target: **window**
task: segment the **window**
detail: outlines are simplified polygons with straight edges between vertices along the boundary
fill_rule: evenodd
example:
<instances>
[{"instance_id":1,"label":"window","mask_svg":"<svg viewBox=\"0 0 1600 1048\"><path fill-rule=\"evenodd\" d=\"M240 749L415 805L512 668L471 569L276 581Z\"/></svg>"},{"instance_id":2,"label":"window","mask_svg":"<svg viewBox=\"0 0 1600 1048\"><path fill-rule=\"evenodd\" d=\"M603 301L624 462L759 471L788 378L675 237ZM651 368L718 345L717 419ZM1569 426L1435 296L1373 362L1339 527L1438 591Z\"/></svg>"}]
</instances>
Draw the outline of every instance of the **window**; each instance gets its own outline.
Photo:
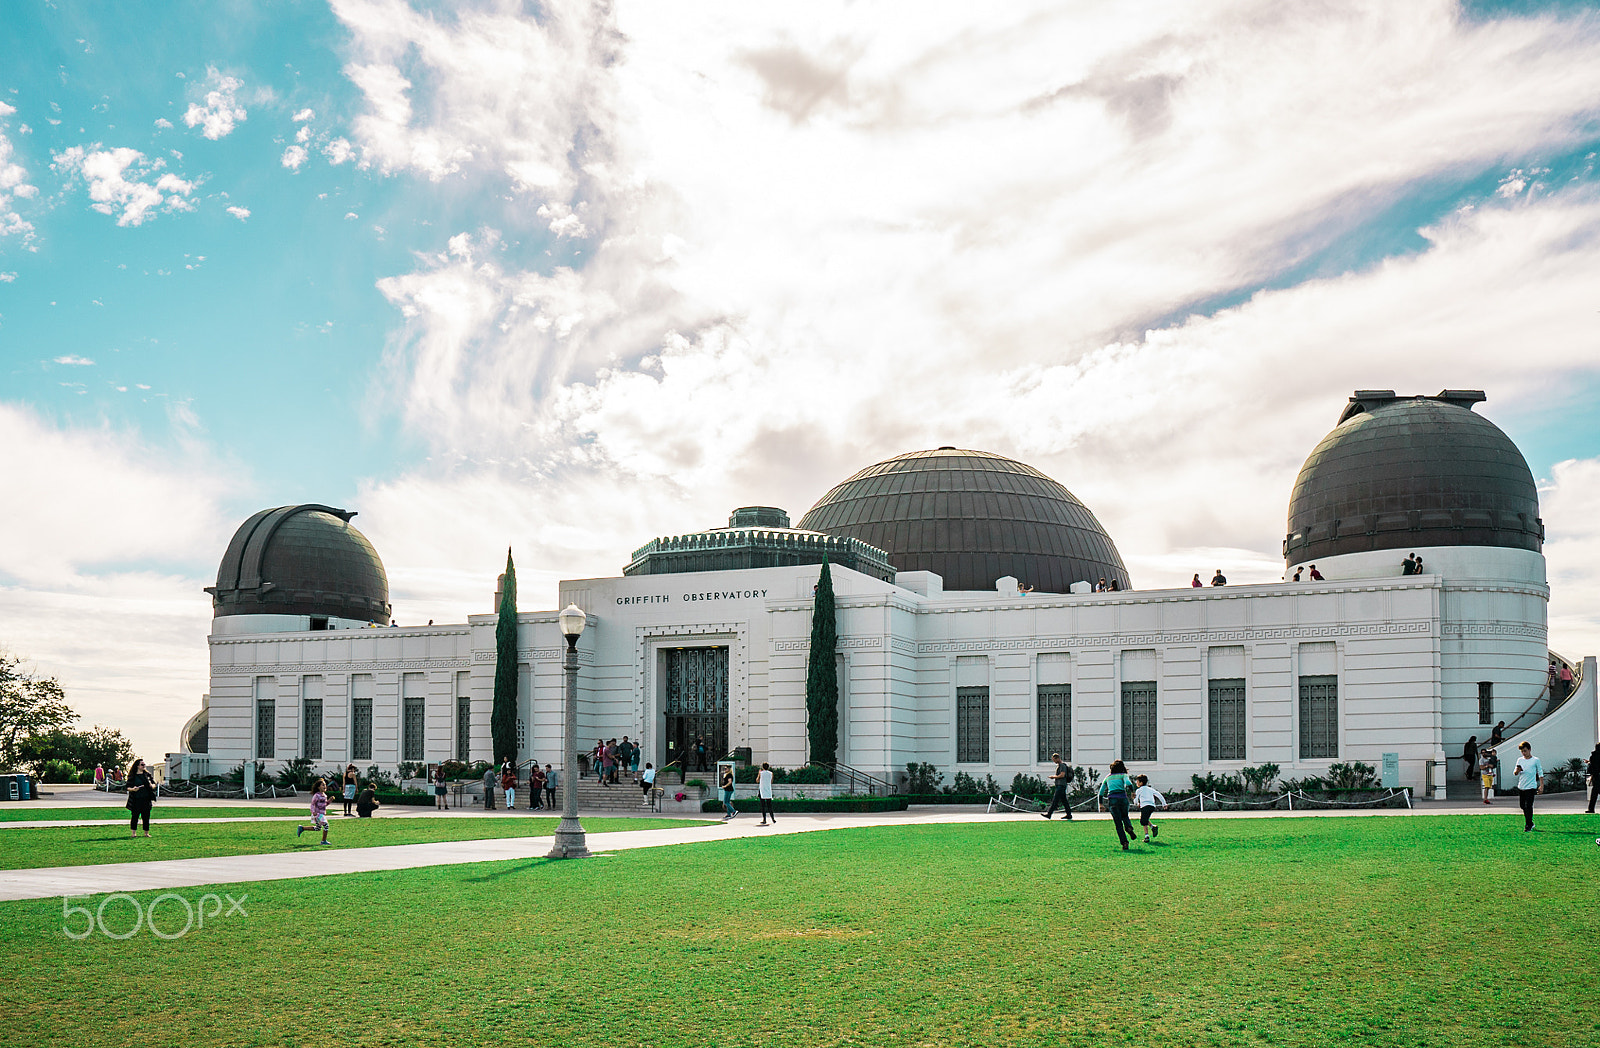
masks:
<instances>
[{"instance_id":1,"label":"window","mask_svg":"<svg viewBox=\"0 0 1600 1048\"><path fill-rule=\"evenodd\" d=\"M258 699L256 706L257 721L256 726L256 757L261 758L275 758L275 701L271 699Z\"/></svg>"},{"instance_id":2,"label":"window","mask_svg":"<svg viewBox=\"0 0 1600 1048\"><path fill-rule=\"evenodd\" d=\"M456 756L459 761L468 762L470 753L470 698L465 696L459 696L457 700L457 733Z\"/></svg>"},{"instance_id":3,"label":"window","mask_svg":"<svg viewBox=\"0 0 1600 1048\"><path fill-rule=\"evenodd\" d=\"M1211 680L1209 684L1208 720L1209 735L1208 754L1210 760L1246 760L1245 743L1245 681L1241 678Z\"/></svg>"},{"instance_id":4,"label":"window","mask_svg":"<svg viewBox=\"0 0 1600 1048\"><path fill-rule=\"evenodd\" d=\"M301 756L319 761L323 755L323 678L319 676L306 676L301 679L302 725Z\"/></svg>"},{"instance_id":5,"label":"window","mask_svg":"<svg viewBox=\"0 0 1600 1048\"><path fill-rule=\"evenodd\" d=\"M515 733L516 747L519 754L526 749L525 729L524 720L519 717L516 721L516 729Z\"/></svg>"},{"instance_id":6,"label":"window","mask_svg":"<svg viewBox=\"0 0 1600 1048\"><path fill-rule=\"evenodd\" d=\"M1488 725L1494 722L1493 711L1493 683L1488 681L1478 682L1479 720L1479 724Z\"/></svg>"},{"instance_id":7,"label":"window","mask_svg":"<svg viewBox=\"0 0 1600 1048\"><path fill-rule=\"evenodd\" d=\"M989 756L989 687L957 687L957 763L987 763Z\"/></svg>"},{"instance_id":8,"label":"window","mask_svg":"<svg viewBox=\"0 0 1600 1048\"><path fill-rule=\"evenodd\" d=\"M1338 720L1337 703L1337 677L1332 674L1299 677L1299 758L1304 759L1336 758L1338 754L1337 735Z\"/></svg>"},{"instance_id":9,"label":"window","mask_svg":"<svg viewBox=\"0 0 1600 1048\"><path fill-rule=\"evenodd\" d=\"M418 697L406 697L403 701L403 749L402 760L411 762L424 760L425 722L425 699Z\"/></svg>"},{"instance_id":10,"label":"window","mask_svg":"<svg viewBox=\"0 0 1600 1048\"><path fill-rule=\"evenodd\" d=\"M350 688L352 699L351 760L372 760L373 722L373 677L369 674L353 674L350 680Z\"/></svg>"},{"instance_id":11,"label":"window","mask_svg":"<svg viewBox=\"0 0 1600 1048\"><path fill-rule=\"evenodd\" d=\"M1071 686L1066 684L1038 686L1037 692L1038 738L1038 761L1049 762L1051 753L1060 753L1063 761L1071 761Z\"/></svg>"},{"instance_id":12,"label":"window","mask_svg":"<svg viewBox=\"0 0 1600 1048\"><path fill-rule=\"evenodd\" d=\"M1158 759L1157 733L1157 686L1155 681L1125 681L1122 685L1121 707L1122 719L1122 747L1121 757L1125 760L1153 761Z\"/></svg>"}]
</instances>

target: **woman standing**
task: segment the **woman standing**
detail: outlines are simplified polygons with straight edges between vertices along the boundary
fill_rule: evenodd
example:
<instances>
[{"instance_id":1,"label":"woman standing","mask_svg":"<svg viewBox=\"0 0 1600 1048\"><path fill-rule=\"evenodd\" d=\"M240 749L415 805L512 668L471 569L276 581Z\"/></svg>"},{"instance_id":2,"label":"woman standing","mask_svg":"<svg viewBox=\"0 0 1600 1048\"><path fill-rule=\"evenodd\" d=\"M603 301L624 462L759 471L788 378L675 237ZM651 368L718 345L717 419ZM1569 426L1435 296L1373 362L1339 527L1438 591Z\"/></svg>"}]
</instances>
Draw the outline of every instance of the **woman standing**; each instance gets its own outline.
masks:
<instances>
[{"instance_id":1,"label":"woman standing","mask_svg":"<svg viewBox=\"0 0 1600 1048\"><path fill-rule=\"evenodd\" d=\"M433 775L434 790L436 805L436 809L442 811L447 809L447 796L446 775L444 766L442 761L436 768Z\"/></svg>"},{"instance_id":2,"label":"woman standing","mask_svg":"<svg viewBox=\"0 0 1600 1048\"><path fill-rule=\"evenodd\" d=\"M347 765L343 778L342 785L342 794L344 810L344 816L352 816L352 807L357 797L358 783L357 771L355 765Z\"/></svg>"},{"instance_id":3,"label":"woman standing","mask_svg":"<svg viewBox=\"0 0 1600 1048\"><path fill-rule=\"evenodd\" d=\"M738 813L733 803L735 791L735 777L732 765L728 765L723 768L719 783L726 812L724 821L732 820Z\"/></svg>"},{"instance_id":4,"label":"woman standing","mask_svg":"<svg viewBox=\"0 0 1600 1048\"><path fill-rule=\"evenodd\" d=\"M136 759L130 767L126 776L127 796L126 807L131 812L130 825L130 837L138 837L138 825L142 817L144 836L149 837L150 814L155 798L155 782L142 759Z\"/></svg>"},{"instance_id":5,"label":"woman standing","mask_svg":"<svg viewBox=\"0 0 1600 1048\"><path fill-rule=\"evenodd\" d=\"M1465 776L1470 782L1478 773L1477 767L1478 747L1476 735L1472 735L1465 744L1461 756L1465 764Z\"/></svg>"},{"instance_id":6,"label":"woman standing","mask_svg":"<svg viewBox=\"0 0 1600 1048\"><path fill-rule=\"evenodd\" d=\"M1597 743L1587 762L1586 772L1589 783L1588 802L1586 813L1596 814L1596 801L1600 798L1600 743Z\"/></svg>"},{"instance_id":7,"label":"woman standing","mask_svg":"<svg viewBox=\"0 0 1600 1048\"><path fill-rule=\"evenodd\" d=\"M1127 774L1124 762L1119 759L1113 761L1109 767L1110 773L1101 785L1100 794L1106 800L1122 849L1129 850L1129 842L1135 835L1129 815L1129 792L1134 789L1134 782Z\"/></svg>"}]
</instances>

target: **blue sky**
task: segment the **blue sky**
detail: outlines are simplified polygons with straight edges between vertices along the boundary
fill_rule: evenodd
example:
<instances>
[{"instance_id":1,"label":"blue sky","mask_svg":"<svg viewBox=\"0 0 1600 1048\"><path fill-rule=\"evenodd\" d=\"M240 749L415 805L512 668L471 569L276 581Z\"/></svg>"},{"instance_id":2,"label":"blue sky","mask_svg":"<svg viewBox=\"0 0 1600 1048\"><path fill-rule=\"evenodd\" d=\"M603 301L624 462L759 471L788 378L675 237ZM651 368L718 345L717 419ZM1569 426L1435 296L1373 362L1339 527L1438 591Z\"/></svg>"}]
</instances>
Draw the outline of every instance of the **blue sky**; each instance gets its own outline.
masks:
<instances>
[{"instance_id":1,"label":"blue sky","mask_svg":"<svg viewBox=\"0 0 1600 1048\"><path fill-rule=\"evenodd\" d=\"M615 573L650 536L717 524L736 504L781 504L795 515L855 468L909 449L953 443L1011 454L1056 475L1097 512L1141 585L1170 584L1221 564L1239 581L1272 579L1293 474L1355 388L1479 387L1546 487L1554 644L1592 651L1600 638L1600 303L1600 20L1593 5L1157 3L1139 8L1021 3L998 13L958 4L689 5L333 2L8 6L0 58L0 430L27 499L0 522L0 643L63 678L88 719L121 723L160 753L204 691L208 577L236 524L261 507L309 500L351 507L385 559L402 623L483 611L507 544L515 546L529 604L553 602L556 579Z\"/></svg>"}]
</instances>

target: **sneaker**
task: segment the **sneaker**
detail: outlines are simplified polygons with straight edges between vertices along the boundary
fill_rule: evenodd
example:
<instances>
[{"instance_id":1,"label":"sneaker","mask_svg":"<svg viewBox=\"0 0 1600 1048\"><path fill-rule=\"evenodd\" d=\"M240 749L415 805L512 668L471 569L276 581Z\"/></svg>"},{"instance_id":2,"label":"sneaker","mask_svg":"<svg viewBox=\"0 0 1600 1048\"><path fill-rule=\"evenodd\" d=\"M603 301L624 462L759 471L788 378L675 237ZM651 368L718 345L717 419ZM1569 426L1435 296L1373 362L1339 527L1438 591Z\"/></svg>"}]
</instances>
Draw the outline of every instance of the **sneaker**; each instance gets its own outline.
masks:
<instances>
[{"instance_id":1,"label":"sneaker","mask_svg":"<svg viewBox=\"0 0 1600 1048\"><path fill-rule=\"evenodd\" d=\"M1045 812L1047 813L1041 813L1042 817L1046 818L1047 820L1052 818L1051 813Z\"/></svg>"},{"instance_id":2,"label":"sneaker","mask_svg":"<svg viewBox=\"0 0 1600 1048\"><path fill-rule=\"evenodd\" d=\"M737 816L740 813L736 810L730 814L729 818L731 819Z\"/></svg>"},{"instance_id":3,"label":"sneaker","mask_svg":"<svg viewBox=\"0 0 1600 1048\"><path fill-rule=\"evenodd\" d=\"M297 831L296 835L298 839L303 833L306 827L301 826L297 826Z\"/></svg>"},{"instance_id":4,"label":"sneaker","mask_svg":"<svg viewBox=\"0 0 1600 1048\"><path fill-rule=\"evenodd\" d=\"M1151 833L1152 837L1159 837L1159 828L1156 826L1152 826Z\"/></svg>"},{"instance_id":5,"label":"sneaker","mask_svg":"<svg viewBox=\"0 0 1600 1048\"><path fill-rule=\"evenodd\" d=\"M762 821L759 825L759 826L764 827L768 825L767 821Z\"/></svg>"},{"instance_id":6,"label":"sneaker","mask_svg":"<svg viewBox=\"0 0 1600 1048\"><path fill-rule=\"evenodd\" d=\"M1150 839L1151 839L1149 835L1145 835L1142 842L1146 844L1150 843Z\"/></svg>"},{"instance_id":7,"label":"sneaker","mask_svg":"<svg viewBox=\"0 0 1600 1048\"><path fill-rule=\"evenodd\" d=\"M1130 846L1125 840L1121 846L1122 850L1128 851Z\"/></svg>"}]
</instances>

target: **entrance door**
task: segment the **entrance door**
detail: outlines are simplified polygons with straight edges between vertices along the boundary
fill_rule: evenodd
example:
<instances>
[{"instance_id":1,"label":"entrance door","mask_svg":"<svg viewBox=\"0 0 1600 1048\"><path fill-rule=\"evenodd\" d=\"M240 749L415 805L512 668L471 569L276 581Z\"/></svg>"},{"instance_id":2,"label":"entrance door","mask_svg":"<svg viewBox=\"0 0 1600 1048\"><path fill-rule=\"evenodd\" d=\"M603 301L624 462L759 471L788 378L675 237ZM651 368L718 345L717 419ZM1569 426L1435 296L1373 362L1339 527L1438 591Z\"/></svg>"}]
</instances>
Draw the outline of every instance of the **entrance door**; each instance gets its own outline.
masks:
<instances>
[{"instance_id":1,"label":"entrance door","mask_svg":"<svg viewBox=\"0 0 1600 1048\"><path fill-rule=\"evenodd\" d=\"M727 755L729 739L728 647L669 648L666 653L666 695L665 724L667 748L666 765L679 760L687 772L709 771L717 760ZM703 739L705 746L703 761L696 752L696 743Z\"/></svg>"}]
</instances>

